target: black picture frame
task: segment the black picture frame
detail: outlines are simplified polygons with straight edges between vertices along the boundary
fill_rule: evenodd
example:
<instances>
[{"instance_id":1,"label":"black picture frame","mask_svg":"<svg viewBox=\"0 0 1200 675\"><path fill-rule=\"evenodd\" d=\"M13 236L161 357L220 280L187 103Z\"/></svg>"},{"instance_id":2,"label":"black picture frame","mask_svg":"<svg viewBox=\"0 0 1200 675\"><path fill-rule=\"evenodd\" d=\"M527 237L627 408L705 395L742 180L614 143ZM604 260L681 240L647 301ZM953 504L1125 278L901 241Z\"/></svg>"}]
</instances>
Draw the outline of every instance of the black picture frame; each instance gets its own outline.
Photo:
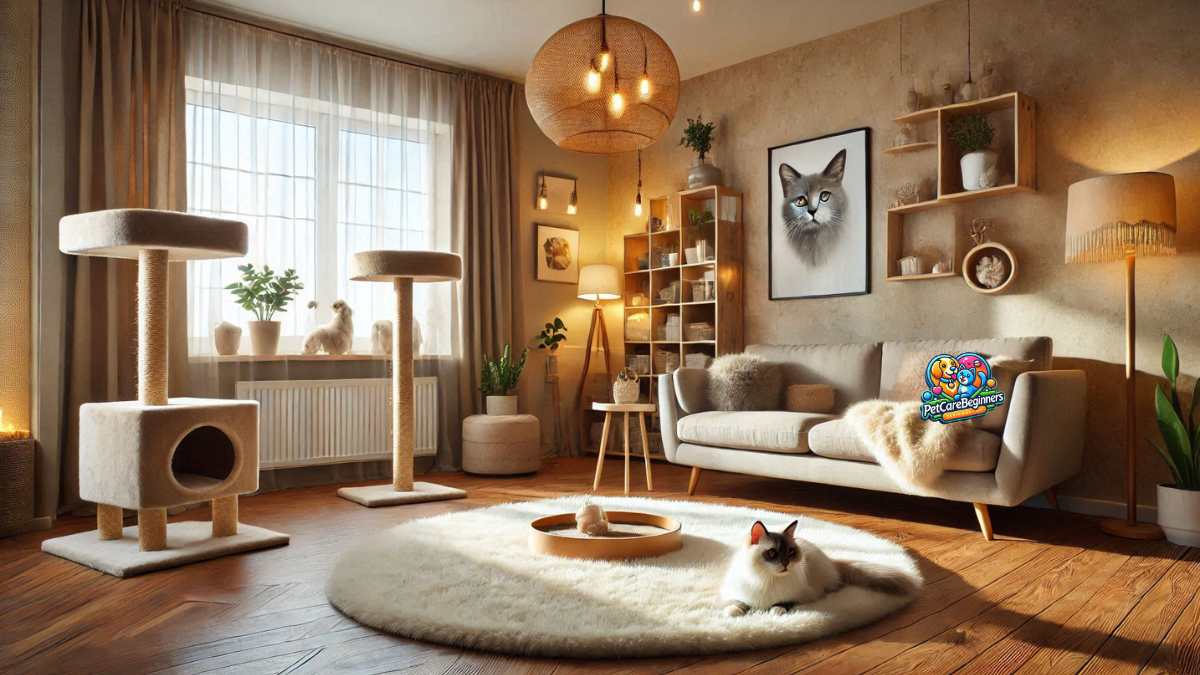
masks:
<instances>
[{"instance_id":1,"label":"black picture frame","mask_svg":"<svg viewBox=\"0 0 1200 675\"><path fill-rule=\"evenodd\" d=\"M767 152L767 170L768 180L766 188L768 243L768 284L769 300L774 301L851 296L869 294L871 287L871 234L872 224L871 201L871 152L870 127L858 127L770 147ZM861 208L864 215L864 274L862 288L843 292L794 295L781 295L777 289L774 248L779 205L773 201L773 184L780 179L774 164L776 153L792 147L845 135L856 134L862 132L862 148L864 180Z\"/></svg>"}]
</instances>

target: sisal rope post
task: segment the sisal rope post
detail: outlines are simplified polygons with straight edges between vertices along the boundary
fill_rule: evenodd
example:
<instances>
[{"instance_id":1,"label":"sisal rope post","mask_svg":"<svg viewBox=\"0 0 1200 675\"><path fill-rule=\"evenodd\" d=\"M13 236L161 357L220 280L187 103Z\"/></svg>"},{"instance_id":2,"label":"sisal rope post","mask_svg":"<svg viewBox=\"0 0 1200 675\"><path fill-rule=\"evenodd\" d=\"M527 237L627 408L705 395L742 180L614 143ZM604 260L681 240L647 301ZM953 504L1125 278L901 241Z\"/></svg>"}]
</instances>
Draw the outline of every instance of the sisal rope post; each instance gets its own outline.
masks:
<instances>
[{"instance_id":1,"label":"sisal rope post","mask_svg":"<svg viewBox=\"0 0 1200 675\"><path fill-rule=\"evenodd\" d=\"M169 317L168 296L168 251L161 249L144 249L139 252L138 283L138 395L140 404L150 406L166 405L168 401L168 328Z\"/></svg>"},{"instance_id":2,"label":"sisal rope post","mask_svg":"<svg viewBox=\"0 0 1200 675\"><path fill-rule=\"evenodd\" d=\"M396 299L396 324L393 336L393 485L396 492L413 492L413 461L414 449L413 426L414 416L413 393L413 315L412 311L413 279L408 277L398 277L393 280Z\"/></svg>"},{"instance_id":3,"label":"sisal rope post","mask_svg":"<svg viewBox=\"0 0 1200 675\"><path fill-rule=\"evenodd\" d=\"M237 535L238 530L238 495L225 496L211 500L212 537L221 537Z\"/></svg>"},{"instance_id":4,"label":"sisal rope post","mask_svg":"<svg viewBox=\"0 0 1200 675\"><path fill-rule=\"evenodd\" d=\"M167 514L165 508L156 508L138 510L138 532L139 550L144 551L159 551L167 548Z\"/></svg>"},{"instance_id":5,"label":"sisal rope post","mask_svg":"<svg viewBox=\"0 0 1200 675\"><path fill-rule=\"evenodd\" d=\"M97 510L96 514L98 530L100 540L120 540L123 536L123 511L122 507L105 504L96 504Z\"/></svg>"}]
</instances>

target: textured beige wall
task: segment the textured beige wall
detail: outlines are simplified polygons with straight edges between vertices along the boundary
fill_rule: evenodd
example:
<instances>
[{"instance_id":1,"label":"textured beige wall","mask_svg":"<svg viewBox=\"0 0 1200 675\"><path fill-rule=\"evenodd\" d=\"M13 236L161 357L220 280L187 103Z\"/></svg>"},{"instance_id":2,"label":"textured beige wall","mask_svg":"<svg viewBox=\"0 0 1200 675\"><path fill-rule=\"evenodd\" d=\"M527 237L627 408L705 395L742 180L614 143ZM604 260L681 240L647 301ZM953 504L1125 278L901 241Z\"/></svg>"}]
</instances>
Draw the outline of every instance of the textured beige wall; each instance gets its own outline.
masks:
<instances>
[{"instance_id":1,"label":"textured beige wall","mask_svg":"<svg viewBox=\"0 0 1200 675\"><path fill-rule=\"evenodd\" d=\"M1009 291L994 298L972 293L959 278L897 284L885 281L885 210L900 183L934 175L932 152L885 156L909 72L944 70L960 77L966 60L967 1L947 0L903 14L903 78L901 74L900 17L894 17L685 81L678 113L668 133L643 154L645 194L658 195L684 187L690 154L676 145L687 117L699 112L718 123L714 160L725 172L728 185L745 192L746 342L810 343L941 337L1050 335L1054 340L1059 367L1083 368L1089 376L1090 402L1084 471L1061 488L1062 494L1117 501L1124 499L1123 389L1124 335L1124 272L1122 263L1065 266L1063 239L1067 185L1093 175L1155 169L1176 175L1180 256L1139 260L1139 362L1141 371L1157 376L1162 333L1169 330L1181 347L1185 373L1200 373L1200 315L1197 311L1200 235L1200 2L1101 0L972 0L972 56L977 74L985 53L992 53L1008 85L1037 99L1038 193L997 197L931 211L916 218L911 245L937 241L938 228L964 228L976 216L992 217L996 239L1015 249L1021 274ZM871 293L865 296L772 302L768 300L767 209L767 147L861 126L871 127L872 228ZM618 251L620 236L639 228L626 208L636 190L636 156L632 153L609 158L609 248ZM1140 503L1153 504L1153 485L1167 475L1150 445L1139 447ZM1140 379L1139 420L1143 433L1154 434L1151 376Z\"/></svg>"},{"instance_id":2,"label":"textured beige wall","mask_svg":"<svg viewBox=\"0 0 1200 675\"><path fill-rule=\"evenodd\" d=\"M0 238L5 251L0 266L0 408L5 422L12 422L20 428L29 429L31 421L32 307L32 265L31 242L34 219L34 149L38 20L37 0L9 0L0 4L0 111Z\"/></svg>"},{"instance_id":3,"label":"textured beige wall","mask_svg":"<svg viewBox=\"0 0 1200 675\"><path fill-rule=\"evenodd\" d=\"M545 382L545 350L537 349L534 340L545 324L558 315L567 326L567 341L558 349L561 381L560 386L564 412L570 415L574 435L574 403L584 357L591 303L577 298L575 285L535 281L536 224L544 224L568 227L579 231L582 265L612 262L606 249L607 221L607 171L605 158L561 150L540 131L526 107L522 105L521 128L520 186L522 239L525 243L525 333L531 350L520 386L520 411L537 415L542 423L542 443L545 450L552 448L553 432L549 387ZM536 210L538 175L541 171L554 175L577 178L578 213L572 216ZM619 302L604 302L613 354L613 368L619 370L621 341L620 322L621 311ZM593 361L592 373L602 372L603 365ZM571 442L579 451L577 439Z\"/></svg>"}]
</instances>

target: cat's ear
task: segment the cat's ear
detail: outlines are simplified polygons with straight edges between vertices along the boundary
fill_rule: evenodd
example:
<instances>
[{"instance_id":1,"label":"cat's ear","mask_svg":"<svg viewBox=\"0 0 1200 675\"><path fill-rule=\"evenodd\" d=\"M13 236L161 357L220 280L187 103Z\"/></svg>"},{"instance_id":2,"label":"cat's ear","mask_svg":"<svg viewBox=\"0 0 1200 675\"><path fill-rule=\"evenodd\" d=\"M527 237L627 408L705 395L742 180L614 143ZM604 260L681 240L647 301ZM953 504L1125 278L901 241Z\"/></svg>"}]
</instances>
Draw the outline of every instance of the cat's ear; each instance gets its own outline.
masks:
<instances>
[{"instance_id":1,"label":"cat's ear","mask_svg":"<svg viewBox=\"0 0 1200 675\"><path fill-rule=\"evenodd\" d=\"M846 151L844 148L834 156L822 173L825 178L840 184L844 175L846 156Z\"/></svg>"},{"instance_id":2,"label":"cat's ear","mask_svg":"<svg viewBox=\"0 0 1200 675\"><path fill-rule=\"evenodd\" d=\"M794 533L796 528L798 524L798 519L790 524L783 530L783 534L791 538L794 538Z\"/></svg>"},{"instance_id":3,"label":"cat's ear","mask_svg":"<svg viewBox=\"0 0 1200 675\"><path fill-rule=\"evenodd\" d=\"M784 163L780 165L779 172L781 183L786 192L792 186L802 180L802 174L793 169L790 165Z\"/></svg>"},{"instance_id":4,"label":"cat's ear","mask_svg":"<svg viewBox=\"0 0 1200 675\"><path fill-rule=\"evenodd\" d=\"M766 536L767 530L763 523L756 521L752 527L750 539L752 545L757 545L762 537Z\"/></svg>"}]
</instances>

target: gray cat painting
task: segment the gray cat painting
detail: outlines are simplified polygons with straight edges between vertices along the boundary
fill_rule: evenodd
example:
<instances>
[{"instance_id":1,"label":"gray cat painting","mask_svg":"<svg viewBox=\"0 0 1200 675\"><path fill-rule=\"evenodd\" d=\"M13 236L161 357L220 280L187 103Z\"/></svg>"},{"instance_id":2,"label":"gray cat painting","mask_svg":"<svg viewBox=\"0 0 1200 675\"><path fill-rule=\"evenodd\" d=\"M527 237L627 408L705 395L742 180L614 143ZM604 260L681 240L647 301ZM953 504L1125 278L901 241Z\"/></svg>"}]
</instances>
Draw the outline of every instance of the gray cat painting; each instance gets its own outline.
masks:
<instances>
[{"instance_id":1,"label":"gray cat painting","mask_svg":"<svg viewBox=\"0 0 1200 675\"><path fill-rule=\"evenodd\" d=\"M812 267L825 267L830 261L830 253L843 235L849 206L842 182L846 166L846 149L836 153L822 172L814 174L801 174L786 163L779 166L779 173L784 199L781 205L781 215L788 244L800 259Z\"/></svg>"}]
</instances>

